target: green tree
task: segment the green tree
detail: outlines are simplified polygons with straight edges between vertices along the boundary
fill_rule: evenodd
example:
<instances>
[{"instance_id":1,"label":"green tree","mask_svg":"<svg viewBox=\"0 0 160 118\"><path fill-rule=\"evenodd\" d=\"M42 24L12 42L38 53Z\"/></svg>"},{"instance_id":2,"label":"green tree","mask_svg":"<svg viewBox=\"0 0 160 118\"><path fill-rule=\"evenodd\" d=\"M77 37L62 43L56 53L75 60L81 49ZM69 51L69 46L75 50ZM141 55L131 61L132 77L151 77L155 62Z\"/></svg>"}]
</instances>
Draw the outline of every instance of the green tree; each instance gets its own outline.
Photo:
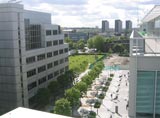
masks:
<instances>
[{"instance_id":1,"label":"green tree","mask_svg":"<svg viewBox=\"0 0 160 118\"><path fill-rule=\"evenodd\" d=\"M69 44L69 49L73 49L73 41L69 38L65 38L64 42Z\"/></svg>"},{"instance_id":2,"label":"green tree","mask_svg":"<svg viewBox=\"0 0 160 118\"><path fill-rule=\"evenodd\" d=\"M118 53L122 53L124 50L125 49L123 45L121 44L114 44L113 49L114 52Z\"/></svg>"},{"instance_id":3,"label":"green tree","mask_svg":"<svg viewBox=\"0 0 160 118\"><path fill-rule=\"evenodd\" d=\"M93 48L94 46L93 42L93 38L89 38L91 39L88 39L87 44L88 48Z\"/></svg>"},{"instance_id":4,"label":"green tree","mask_svg":"<svg viewBox=\"0 0 160 118\"><path fill-rule=\"evenodd\" d=\"M78 49L84 49L85 45L84 41L85 40L81 39L77 42L77 45Z\"/></svg>"},{"instance_id":5,"label":"green tree","mask_svg":"<svg viewBox=\"0 0 160 118\"><path fill-rule=\"evenodd\" d=\"M65 91L65 96L71 104L72 107L76 106L79 102L79 97L80 99L81 94L79 90L75 88L71 88Z\"/></svg>"},{"instance_id":6,"label":"green tree","mask_svg":"<svg viewBox=\"0 0 160 118\"><path fill-rule=\"evenodd\" d=\"M99 51L103 51L104 38L103 37L98 35L99 36L95 36L93 39L93 43L94 47L95 48Z\"/></svg>"},{"instance_id":7,"label":"green tree","mask_svg":"<svg viewBox=\"0 0 160 118\"><path fill-rule=\"evenodd\" d=\"M55 97L58 93L60 89L60 86L58 82L56 81L51 81L53 82L49 83L48 88L50 92L54 99L55 99Z\"/></svg>"},{"instance_id":8,"label":"green tree","mask_svg":"<svg viewBox=\"0 0 160 118\"><path fill-rule=\"evenodd\" d=\"M81 81L82 82L77 83L75 86L75 88L79 90L80 92L84 92L84 94L87 90L87 84Z\"/></svg>"},{"instance_id":9,"label":"green tree","mask_svg":"<svg viewBox=\"0 0 160 118\"><path fill-rule=\"evenodd\" d=\"M89 75L85 75L87 76L82 77L82 81L86 83L87 85L91 85L92 83L92 77Z\"/></svg>"},{"instance_id":10,"label":"green tree","mask_svg":"<svg viewBox=\"0 0 160 118\"><path fill-rule=\"evenodd\" d=\"M38 104L39 105L43 107L44 106L48 104L49 103L50 93L48 89L46 88L40 88L37 93L36 96L36 100Z\"/></svg>"},{"instance_id":11,"label":"green tree","mask_svg":"<svg viewBox=\"0 0 160 118\"><path fill-rule=\"evenodd\" d=\"M68 116L71 116L71 111L70 102L66 99L62 98L58 100L57 100L55 104L54 113Z\"/></svg>"}]
</instances>

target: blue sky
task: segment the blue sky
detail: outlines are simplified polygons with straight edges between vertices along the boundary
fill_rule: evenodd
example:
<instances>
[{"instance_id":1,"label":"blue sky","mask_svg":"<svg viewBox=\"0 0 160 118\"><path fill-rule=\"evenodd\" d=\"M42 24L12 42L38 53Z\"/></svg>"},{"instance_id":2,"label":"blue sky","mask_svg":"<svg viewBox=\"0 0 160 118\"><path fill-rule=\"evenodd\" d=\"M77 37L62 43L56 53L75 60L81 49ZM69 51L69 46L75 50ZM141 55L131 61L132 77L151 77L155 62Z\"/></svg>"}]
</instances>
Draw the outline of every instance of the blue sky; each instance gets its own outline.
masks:
<instances>
[{"instance_id":1,"label":"blue sky","mask_svg":"<svg viewBox=\"0 0 160 118\"><path fill-rule=\"evenodd\" d=\"M52 23L55 24L59 24L63 27L94 27L96 26L101 27L101 21L104 20L108 20L110 24L110 27L114 27L114 20L117 19L121 19L123 22L123 27L125 24L125 20L130 20L133 22L133 26L136 27L138 23L136 22L141 20L144 16L154 5L159 4L160 4L160 0L23 0L24 8L27 9L31 10L47 12L52 14ZM9 1L7 0L0 0L0 3L3 3Z\"/></svg>"}]
</instances>

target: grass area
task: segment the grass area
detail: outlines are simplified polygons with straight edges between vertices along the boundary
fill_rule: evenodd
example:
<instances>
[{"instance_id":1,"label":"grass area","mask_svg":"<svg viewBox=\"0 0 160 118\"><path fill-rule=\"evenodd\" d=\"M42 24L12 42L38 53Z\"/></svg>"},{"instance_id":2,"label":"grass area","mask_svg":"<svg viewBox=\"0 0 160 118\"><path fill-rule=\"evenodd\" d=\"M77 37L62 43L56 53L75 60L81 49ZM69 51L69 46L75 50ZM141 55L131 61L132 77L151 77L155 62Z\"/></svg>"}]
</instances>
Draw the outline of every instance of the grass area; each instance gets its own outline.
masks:
<instances>
[{"instance_id":1,"label":"grass area","mask_svg":"<svg viewBox=\"0 0 160 118\"><path fill-rule=\"evenodd\" d=\"M85 71L89 64L90 64L96 61L96 59L100 58L104 55L95 55L97 56L93 55L73 55L75 56L70 56L69 59L69 69L71 69L78 73L82 73L81 72Z\"/></svg>"}]
</instances>

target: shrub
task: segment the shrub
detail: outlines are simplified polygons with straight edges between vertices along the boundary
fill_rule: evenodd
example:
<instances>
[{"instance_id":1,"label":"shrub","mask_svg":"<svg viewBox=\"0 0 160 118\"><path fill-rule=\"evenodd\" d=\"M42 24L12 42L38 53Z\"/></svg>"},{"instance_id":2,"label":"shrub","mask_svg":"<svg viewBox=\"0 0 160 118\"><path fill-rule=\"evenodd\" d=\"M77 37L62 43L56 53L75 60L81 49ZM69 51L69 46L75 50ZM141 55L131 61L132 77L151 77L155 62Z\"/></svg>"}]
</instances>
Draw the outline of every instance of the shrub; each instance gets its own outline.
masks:
<instances>
[{"instance_id":1,"label":"shrub","mask_svg":"<svg viewBox=\"0 0 160 118\"><path fill-rule=\"evenodd\" d=\"M108 78L108 81L111 81L112 79L113 78Z\"/></svg>"},{"instance_id":2,"label":"shrub","mask_svg":"<svg viewBox=\"0 0 160 118\"><path fill-rule=\"evenodd\" d=\"M100 99L104 99L105 95L101 93L98 97Z\"/></svg>"},{"instance_id":3,"label":"shrub","mask_svg":"<svg viewBox=\"0 0 160 118\"><path fill-rule=\"evenodd\" d=\"M115 74L110 74L110 77L113 77L114 75Z\"/></svg>"},{"instance_id":4,"label":"shrub","mask_svg":"<svg viewBox=\"0 0 160 118\"><path fill-rule=\"evenodd\" d=\"M96 118L96 113L94 111L90 111L89 116L88 114L88 118Z\"/></svg>"},{"instance_id":5,"label":"shrub","mask_svg":"<svg viewBox=\"0 0 160 118\"><path fill-rule=\"evenodd\" d=\"M105 91L105 93L108 89L108 87L104 87L103 86L102 91Z\"/></svg>"},{"instance_id":6,"label":"shrub","mask_svg":"<svg viewBox=\"0 0 160 118\"><path fill-rule=\"evenodd\" d=\"M96 102L94 105L94 108L100 108L101 102L97 101Z\"/></svg>"}]
</instances>

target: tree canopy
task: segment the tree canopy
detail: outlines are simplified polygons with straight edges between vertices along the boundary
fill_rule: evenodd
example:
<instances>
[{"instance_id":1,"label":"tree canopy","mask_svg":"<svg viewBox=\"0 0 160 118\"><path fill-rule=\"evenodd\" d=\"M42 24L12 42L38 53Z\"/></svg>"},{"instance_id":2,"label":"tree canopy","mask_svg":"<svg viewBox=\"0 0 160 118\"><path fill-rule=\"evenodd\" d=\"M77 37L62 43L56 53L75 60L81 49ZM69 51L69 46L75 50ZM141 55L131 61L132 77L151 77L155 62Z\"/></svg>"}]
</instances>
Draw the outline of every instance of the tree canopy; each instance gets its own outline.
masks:
<instances>
[{"instance_id":1,"label":"tree canopy","mask_svg":"<svg viewBox=\"0 0 160 118\"><path fill-rule=\"evenodd\" d=\"M68 116L71 116L71 111L70 102L66 99L62 98L58 100L57 100L55 104L54 113Z\"/></svg>"}]
</instances>

